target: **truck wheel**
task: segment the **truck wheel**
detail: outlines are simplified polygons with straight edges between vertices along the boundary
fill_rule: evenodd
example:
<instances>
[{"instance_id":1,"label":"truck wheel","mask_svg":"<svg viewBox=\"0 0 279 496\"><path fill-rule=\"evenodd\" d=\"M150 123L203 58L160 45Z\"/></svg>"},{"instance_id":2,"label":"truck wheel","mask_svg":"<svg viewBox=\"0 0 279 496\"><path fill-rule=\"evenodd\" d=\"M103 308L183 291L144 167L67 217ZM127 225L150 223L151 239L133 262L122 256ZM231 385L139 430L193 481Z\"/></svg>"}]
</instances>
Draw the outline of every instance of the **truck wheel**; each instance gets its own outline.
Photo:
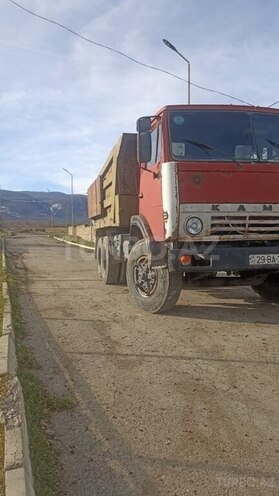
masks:
<instances>
[{"instance_id":1,"label":"truck wheel","mask_svg":"<svg viewBox=\"0 0 279 496\"><path fill-rule=\"evenodd\" d=\"M102 271L102 261L103 243L103 239L102 237L98 239L97 248L97 265L98 275L101 280L103 278Z\"/></svg>"},{"instance_id":2,"label":"truck wheel","mask_svg":"<svg viewBox=\"0 0 279 496\"><path fill-rule=\"evenodd\" d=\"M171 272L166 268L150 268L148 262L148 251L144 240L140 240L132 247L127 264L127 282L130 293L140 307L147 311L154 313L162 313L170 310L175 306L180 294L182 286L182 274L175 272Z\"/></svg>"},{"instance_id":3,"label":"truck wheel","mask_svg":"<svg viewBox=\"0 0 279 496\"><path fill-rule=\"evenodd\" d=\"M277 274L270 274L262 284L258 285L252 286L252 289L260 296L265 300L276 302L279 302L279 275Z\"/></svg>"},{"instance_id":4,"label":"truck wheel","mask_svg":"<svg viewBox=\"0 0 279 496\"><path fill-rule=\"evenodd\" d=\"M118 284L118 281L120 265L119 262L115 262L114 258L110 250L109 244L109 240L108 236L103 237L102 254L102 263L101 268L102 274L102 278L106 284L110 285L114 284Z\"/></svg>"},{"instance_id":5,"label":"truck wheel","mask_svg":"<svg viewBox=\"0 0 279 496\"><path fill-rule=\"evenodd\" d=\"M124 261L120 263L119 275L118 279L118 283L122 285L126 285L127 284L126 273L127 267L127 263L128 262Z\"/></svg>"}]
</instances>

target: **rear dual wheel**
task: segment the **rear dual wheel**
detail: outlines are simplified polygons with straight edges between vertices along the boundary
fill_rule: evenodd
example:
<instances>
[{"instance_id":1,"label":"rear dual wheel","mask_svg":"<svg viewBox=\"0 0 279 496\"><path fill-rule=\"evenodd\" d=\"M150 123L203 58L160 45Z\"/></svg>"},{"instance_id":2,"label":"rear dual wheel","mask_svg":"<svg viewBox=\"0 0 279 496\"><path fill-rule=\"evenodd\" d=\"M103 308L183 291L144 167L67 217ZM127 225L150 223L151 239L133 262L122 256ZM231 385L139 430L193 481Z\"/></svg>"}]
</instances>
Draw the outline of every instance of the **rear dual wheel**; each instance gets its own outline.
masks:
<instances>
[{"instance_id":1,"label":"rear dual wheel","mask_svg":"<svg viewBox=\"0 0 279 496\"><path fill-rule=\"evenodd\" d=\"M97 246L97 253L96 255L97 261L98 275L101 280L102 278L102 266L103 248L103 239L102 237L98 239Z\"/></svg>"},{"instance_id":2,"label":"rear dual wheel","mask_svg":"<svg viewBox=\"0 0 279 496\"><path fill-rule=\"evenodd\" d=\"M120 263L119 273L118 280L118 284L123 285L127 285L126 271L127 269L127 263L128 262L124 261Z\"/></svg>"},{"instance_id":3,"label":"rear dual wheel","mask_svg":"<svg viewBox=\"0 0 279 496\"><path fill-rule=\"evenodd\" d=\"M99 277L103 280L105 284L109 285L118 284L125 284L126 280L126 273L125 275L126 263L117 261L116 262L110 249L109 240L108 236L103 237L99 238L97 246L97 259L98 273Z\"/></svg>"}]
</instances>

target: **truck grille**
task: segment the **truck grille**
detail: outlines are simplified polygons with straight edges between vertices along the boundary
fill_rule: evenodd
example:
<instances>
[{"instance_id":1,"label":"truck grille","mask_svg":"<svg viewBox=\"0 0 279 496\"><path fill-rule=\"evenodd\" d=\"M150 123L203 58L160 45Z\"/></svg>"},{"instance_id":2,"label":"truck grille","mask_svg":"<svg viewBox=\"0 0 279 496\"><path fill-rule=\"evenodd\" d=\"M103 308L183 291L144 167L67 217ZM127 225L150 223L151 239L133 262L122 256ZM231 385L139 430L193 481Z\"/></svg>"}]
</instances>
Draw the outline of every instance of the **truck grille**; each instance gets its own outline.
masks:
<instances>
[{"instance_id":1,"label":"truck grille","mask_svg":"<svg viewBox=\"0 0 279 496\"><path fill-rule=\"evenodd\" d=\"M230 237L233 236L242 237L247 239L264 238L268 237L270 239L279 238L279 215L268 216L260 215L239 215L220 215L211 217L211 224L210 235Z\"/></svg>"}]
</instances>

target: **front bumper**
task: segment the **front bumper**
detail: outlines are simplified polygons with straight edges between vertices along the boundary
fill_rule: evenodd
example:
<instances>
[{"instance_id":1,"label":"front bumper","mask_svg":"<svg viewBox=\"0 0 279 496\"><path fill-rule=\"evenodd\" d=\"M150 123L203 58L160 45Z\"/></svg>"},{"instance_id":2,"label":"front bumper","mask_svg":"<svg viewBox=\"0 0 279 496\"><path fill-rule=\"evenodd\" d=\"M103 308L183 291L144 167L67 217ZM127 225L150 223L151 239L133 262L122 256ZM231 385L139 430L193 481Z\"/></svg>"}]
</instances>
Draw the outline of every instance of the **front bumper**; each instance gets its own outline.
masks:
<instances>
[{"instance_id":1,"label":"front bumper","mask_svg":"<svg viewBox=\"0 0 279 496\"><path fill-rule=\"evenodd\" d=\"M279 270L279 264L257 265L249 265L249 255L262 255L279 254L279 244L267 246L250 246L248 247L228 245L216 245L213 243L209 245L196 245L184 247L180 249L170 249L168 255L168 265L170 270L195 273L202 272L234 271L261 270ZM187 265L181 265L180 258L184 255L191 255L191 264Z\"/></svg>"}]
</instances>

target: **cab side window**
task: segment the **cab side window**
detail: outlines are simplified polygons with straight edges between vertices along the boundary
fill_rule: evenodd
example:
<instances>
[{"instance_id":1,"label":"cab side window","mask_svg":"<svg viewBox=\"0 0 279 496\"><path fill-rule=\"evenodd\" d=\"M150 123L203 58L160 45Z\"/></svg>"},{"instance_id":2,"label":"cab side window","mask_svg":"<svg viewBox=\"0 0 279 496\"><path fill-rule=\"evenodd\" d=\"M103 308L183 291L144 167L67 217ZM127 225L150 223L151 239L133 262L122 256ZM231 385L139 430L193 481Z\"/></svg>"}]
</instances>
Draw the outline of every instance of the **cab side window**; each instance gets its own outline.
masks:
<instances>
[{"instance_id":1,"label":"cab side window","mask_svg":"<svg viewBox=\"0 0 279 496\"><path fill-rule=\"evenodd\" d=\"M151 156L151 160L147 163L147 167L150 167L156 163L161 160L162 152L162 138L161 125L158 125L151 133L151 145L152 149Z\"/></svg>"}]
</instances>

